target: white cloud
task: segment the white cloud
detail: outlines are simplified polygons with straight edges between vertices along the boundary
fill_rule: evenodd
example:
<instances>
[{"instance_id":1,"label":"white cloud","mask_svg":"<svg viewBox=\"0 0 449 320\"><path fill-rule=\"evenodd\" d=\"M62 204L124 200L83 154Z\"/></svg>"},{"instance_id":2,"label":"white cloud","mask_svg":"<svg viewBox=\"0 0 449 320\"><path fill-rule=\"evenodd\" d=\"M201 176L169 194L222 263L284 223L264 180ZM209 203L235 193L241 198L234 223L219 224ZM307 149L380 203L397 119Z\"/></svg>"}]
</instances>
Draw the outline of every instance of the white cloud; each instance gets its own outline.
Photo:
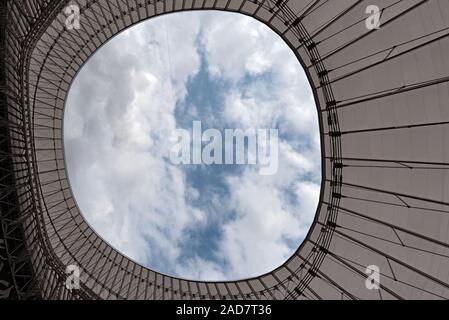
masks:
<instances>
[{"instance_id":1,"label":"white cloud","mask_svg":"<svg viewBox=\"0 0 449 320\"><path fill-rule=\"evenodd\" d=\"M203 259L198 257L194 257L183 264L178 264L176 268L176 272L186 279L227 279L228 276L222 265L218 264L218 263Z\"/></svg>"},{"instance_id":2,"label":"white cloud","mask_svg":"<svg viewBox=\"0 0 449 320\"><path fill-rule=\"evenodd\" d=\"M299 151L284 140L280 142L279 170L276 176L262 178L249 168L240 177L229 179L232 207L240 214L234 221L224 226L224 237L220 247L220 254L229 261L233 278L264 273L278 266L292 254L292 250L285 239L290 238L299 242L306 234L316 211L320 189L319 183L320 165L316 160L320 158L318 122L312 94L310 88L302 89L307 81L305 76L298 72L299 64L284 42L278 40L276 35L257 22L245 19L235 24L230 17L222 20L220 25L215 28L208 28L205 38L208 59L212 74L229 79L236 83L242 80L246 72L259 75L265 72L271 72L271 84L265 80L257 81L250 84L242 91L242 84L236 84L227 97L224 116L244 127L266 127L278 122L281 132L292 134L310 142L310 146ZM291 203L285 199L287 190L294 190L295 202ZM313 174L314 182L301 181L308 174ZM267 43L273 44L268 47L262 47Z\"/></svg>"},{"instance_id":3,"label":"white cloud","mask_svg":"<svg viewBox=\"0 0 449 320\"><path fill-rule=\"evenodd\" d=\"M65 119L65 144L70 179L79 205L88 222L111 244L132 258L164 272L174 273L183 277L209 280L232 279L265 273L281 264L293 253L292 242L298 244L306 233L315 213L319 194L320 154L316 113L310 89L303 87L307 80L299 72L300 66L286 45L268 28L256 21L244 16L220 13L170 15L138 26L118 36L92 58L76 79L70 92ZM209 70L214 77L230 81L231 85L225 99L223 114L214 114L241 127L271 127L278 124L280 131L308 144L281 139L280 148L279 171L275 176L260 177L254 167L248 167L238 176L231 176L225 181L229 187L229 202L211 191L210 208L194 207L186 199L198 200L202 197L197 189L190 185L182 168L169 164L166 160L170 153L170 134L176 128L175 105L187 96L187 82L199 72L201 61L197 37L205 49ZM181 243L188 241L190 232L207 227L209 219L220 219L221 237L215 255L207 259L197 254L182 260ZM235 220L217 216L216 208L230 208L237 213ZM269 81L263 79L242 85L242 79L248 74L261 76L270 73ZM197 114L197 106L189 109L190 114Z\"/></svg>"},{"instance_id":4,"label":"white cloud","mask_svg":"<svg viewBox=\"0 0 449 320\"><path fill-rule=\"evenodd\" d=\"M96 228L103 237L130 257L140 261L161 259L170 262L179 254L176 243L168 240L178 238L186 225L203 218L199 209L191 208L183 201L185 190L183 174L179 168L167 166L163 158L170 146L166 138L167 134L177 126L173 115L175 103L186 95L185 82L199 69L199 57L193 44L199 31L197 19L193 19L183 30L182 35L177 30L166 30L174 36L172 46L182 37L185 57L191 62L187 64L181 59L168 59L178 55L170 53L166 35L143 23L131 31L124 32L103 48L100 53L93 57L77 78L70 93L65 125L66 149L71 180L77 200L88 221ZM156 242L158 246L149 246L147 242ZM162 213L149 215L152 210Z\"/></svg>"}]
</instances>

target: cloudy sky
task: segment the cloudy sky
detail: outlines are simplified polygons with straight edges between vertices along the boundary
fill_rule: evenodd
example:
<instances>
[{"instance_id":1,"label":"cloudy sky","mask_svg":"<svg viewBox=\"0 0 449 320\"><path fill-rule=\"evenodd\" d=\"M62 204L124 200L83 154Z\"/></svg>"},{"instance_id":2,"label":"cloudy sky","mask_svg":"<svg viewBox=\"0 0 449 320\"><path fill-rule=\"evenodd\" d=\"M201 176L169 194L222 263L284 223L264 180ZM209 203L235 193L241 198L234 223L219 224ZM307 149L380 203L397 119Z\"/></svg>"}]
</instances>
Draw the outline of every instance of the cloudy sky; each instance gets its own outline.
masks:
<instances>
[{"instance_id":1,"label":"cloudy sky","mask_svg":"<svg viewBox=\"0 0 449 320\"><path fill-rule=\"evenodd\" d=\"M137 262L167 274L198 280L233 280L262 274L276 268L292 255L308 231L317 207L321 176L318 121L312 94L303 70L288 46L274 33L259 22L241 15L219 12L190 12L163 16L140 24L118 35L98 51L85 65L73 83L67 102L64 127L65 149L69 176L76 200L85 218L106 241ZM256 165L175 165L170 162L171 135L175 129L191 130L193 121L202 121L203 128L262 129L279 129L279 169L275 175L261 176Z\"/></svg>"}]
</instances>

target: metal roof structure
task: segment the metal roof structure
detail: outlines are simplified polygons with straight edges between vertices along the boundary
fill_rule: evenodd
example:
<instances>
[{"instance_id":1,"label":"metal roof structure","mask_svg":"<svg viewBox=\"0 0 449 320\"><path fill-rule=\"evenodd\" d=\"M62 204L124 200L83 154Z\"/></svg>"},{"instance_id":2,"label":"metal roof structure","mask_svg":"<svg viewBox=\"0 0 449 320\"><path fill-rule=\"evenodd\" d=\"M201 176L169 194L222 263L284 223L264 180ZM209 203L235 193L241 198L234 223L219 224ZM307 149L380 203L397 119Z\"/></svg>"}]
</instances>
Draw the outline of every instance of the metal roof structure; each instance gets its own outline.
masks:
<instances>
[{"instance_id":1,"label":"metal roof structure","mask_svg":"<svg viewBox=\"0 0 449 320\"><path fill-rule=\"evenodd\" d=\"M95 0L78 0L82 28L67 30L65 9L69 1L39 0L7 0L0 3L0 73L0 195L1 224L0 233L0 279L6 288L0 292L10 298L77 299L449 299L449 16L449 0ZM89 57L103 44L119 32L143 20L160 15L184 10L221 10L248 15L269 26L290 46L305 69L314 92L320 122L323 176L320 201L314 222L305 240L291 258L277 269L255 278L231 282L207 282L179 279L152 271L132 261L105 242L85 221L74 200L67 177L62 139L64 103L72 80ZM77 265L80 269L80 290L70 290L65 286L67 265ZM378 290L368 290L366 267L379 266L380 281ZM377 5L381 11L379 28L368 28L366 7Z\"/></svg>"}]
</instances>

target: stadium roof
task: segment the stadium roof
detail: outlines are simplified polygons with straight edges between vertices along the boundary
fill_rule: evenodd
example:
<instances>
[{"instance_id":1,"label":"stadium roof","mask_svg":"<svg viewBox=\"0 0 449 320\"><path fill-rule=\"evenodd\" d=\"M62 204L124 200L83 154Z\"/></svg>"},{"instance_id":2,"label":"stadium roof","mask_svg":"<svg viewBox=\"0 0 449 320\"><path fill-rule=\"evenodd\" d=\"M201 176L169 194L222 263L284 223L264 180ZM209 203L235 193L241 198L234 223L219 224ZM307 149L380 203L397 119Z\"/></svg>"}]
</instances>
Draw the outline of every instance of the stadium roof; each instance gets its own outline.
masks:
<instances>
[{"instance_id":1,"label":"stadium roof","mask_svg":"<svg viewBox=\"0 0 449 320\"><path fill-rule=\"evenodd\" d=\"M17 297L23 298L34 294L46 299L262 299L429 299L449 298L449 59L449 2L445 0L375 0L381 11L379 28L368 28L366 8L374 1L354 0L164 0L79 0L81 29L67 30L64 10L69 1L29 0L1 3L0 18L6 29L0 44L6 57L2 70L6 75L1 84L2 135L1 153L2 169L12 172L3 179L2 228ZM279 268L259 277L233 282L205 282L180 279L155 272L136 263L111 247L87 224L77 206L70 188L65 165L62 134L65 100L72 81L82 66L99 47L119 32L145 19L170 12L211 9L237 12L251 16L272 28L292 49L306 71L313 89L320 121L323 176L320 200L314 223L306 239L291 258ZM67 264L80 266L81 290L69 291L65 285ZM366 285L367 266L378 265L380 272L379 290L369 290ZM30 279L20 277L27 270Z\"/></svg>"}]
</instances>

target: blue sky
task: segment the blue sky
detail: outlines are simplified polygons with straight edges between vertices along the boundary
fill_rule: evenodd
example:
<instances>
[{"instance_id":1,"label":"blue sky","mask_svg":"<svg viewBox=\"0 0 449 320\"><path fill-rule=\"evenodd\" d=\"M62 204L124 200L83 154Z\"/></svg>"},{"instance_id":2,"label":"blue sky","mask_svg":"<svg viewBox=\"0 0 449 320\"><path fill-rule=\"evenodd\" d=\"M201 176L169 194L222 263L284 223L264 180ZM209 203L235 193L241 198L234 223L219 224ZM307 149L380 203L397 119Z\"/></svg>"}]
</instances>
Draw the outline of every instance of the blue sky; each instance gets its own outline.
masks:
<instances>
[{"instance_id":1,"label":"blue sky","mask_svg":"<svg viewBox=\"0 0 449 320\"><path fill-rule=\"evenodd\" d=\"M301 66L286 44L276 34L260 23L242 15L219 12L190 12L163 16L140 24L118 35L96 53L83 68L73 83L67 102L64 127L65 149L70 181L78 204L86 219L102 237L126 255L144 265L170 275L203 280L230 280L260 275L282 264L297 248L306 234L314 217L319 195L321 175L318 121L311 90ZM191 130L193 121L202 121L203 129L211 128L222 129L275 128L279 129L279 171L273 176L261 176L254 165L173 165L168 159L172 143L169 138L173 130L181 128Z\"/></svg>"}]
</instances>

